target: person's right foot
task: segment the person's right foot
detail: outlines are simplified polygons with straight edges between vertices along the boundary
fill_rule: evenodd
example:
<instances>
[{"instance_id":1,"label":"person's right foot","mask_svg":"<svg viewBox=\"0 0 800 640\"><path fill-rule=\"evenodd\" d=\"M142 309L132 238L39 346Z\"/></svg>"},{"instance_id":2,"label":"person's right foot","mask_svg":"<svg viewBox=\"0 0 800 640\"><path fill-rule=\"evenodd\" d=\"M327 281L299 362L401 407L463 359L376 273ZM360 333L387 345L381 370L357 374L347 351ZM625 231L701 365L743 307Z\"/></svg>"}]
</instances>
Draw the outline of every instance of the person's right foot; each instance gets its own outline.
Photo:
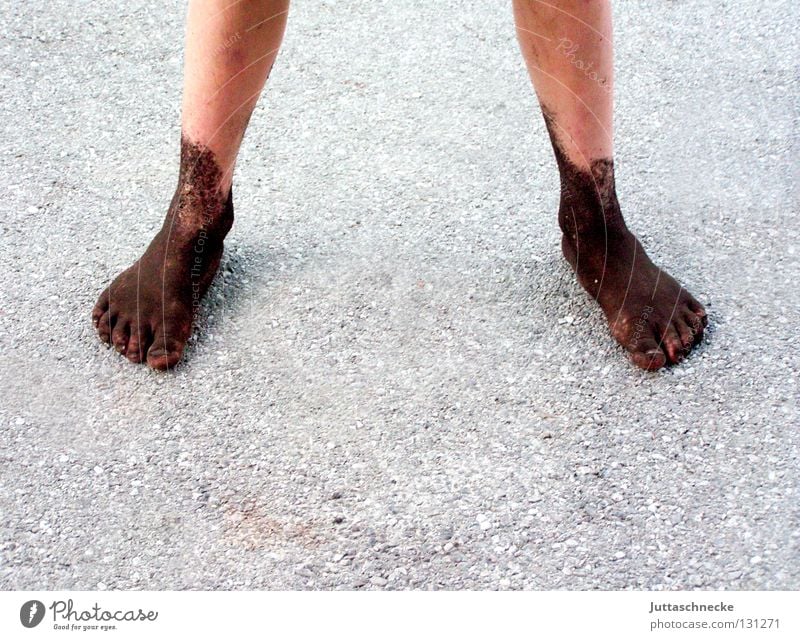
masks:
<instances>
[{"instance_id":1,"label":"person's right foot","mask_svg":"<svg viewBox=\"0 0 800 640\"><path fill-rule=\"evenodd\" d=\"M162 227L141 258L118 276L100 296L92 313L92 318L101 339L133 362L146 362L152 368L162 370L175 366L180 359L191 332L194 315L218 268L223 249L223 240L233 222L232 193L222 194L218 188L222 175L211 150L182 140L179 184Z\"/></svg>"}]
</instances>

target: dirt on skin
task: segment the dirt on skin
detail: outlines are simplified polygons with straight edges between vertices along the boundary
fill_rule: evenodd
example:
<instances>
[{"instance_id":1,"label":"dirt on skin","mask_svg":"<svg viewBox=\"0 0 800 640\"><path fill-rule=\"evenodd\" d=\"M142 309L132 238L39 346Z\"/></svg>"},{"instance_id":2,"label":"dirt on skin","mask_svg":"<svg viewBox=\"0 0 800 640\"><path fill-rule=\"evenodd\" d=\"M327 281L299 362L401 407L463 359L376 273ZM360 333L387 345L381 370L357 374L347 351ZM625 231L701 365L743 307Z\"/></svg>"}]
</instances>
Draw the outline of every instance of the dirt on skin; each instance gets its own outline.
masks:
<instances>
[{"instance_id":1,"label":"dirt on skin","mask_svg":"<svg viewBox=\"0 0 800 640\"><path fill-rule=\"evenodd\" d=\"M562 251L575 272L580 284L599 304L606 316L613 336L630 354L633 362L642 369L652 370L680 362L702 338L707 319L703 306L669 274L652 263L639 241L628 229L622 216L615 189L613 159L599 159L592 161L588 170L581 169L570 161L555 133L556 126L552 112L543 110L560 173L561 193L558 217L562 233Z\"/></svg>"},{"instance_id":2,"label":"dirt on skin","mask_svg":"<svg viewBox=\"0 0 800 640\"><path fill-rule=\"evenodd\" d=\"M182 137L180 167L178 184L163 225L139 260L120 274L100 296L91 315L100 338L134 363L145 362L155 369L169 369L180 360L186 343L191 334L193 318L218 268L223 249L223 240L233 224L232 190L224 193L219 189L222 173L212 151Z\"/></svg>"},{"instance_id":3,"label":"dirt on skin","mask_svg":"<svg viewBox=\"0 0 800 640\"><path fill-rule=\"evenodd\" d=\"M607 317L613 336L630 352L633 363L649 371L680 362L702 337L707 320L703 306L665 271L653 264L636 237L628 230L621 213L615 189L613 160L595 159L586 171L571 162L555 134L552 112L544 111L561 178L561 195L558 217L562 232L562 250L585 290L598 302ZM191 332L193 318L218 268L223 248L223 240L233 222L232 194L220 191L222 174L212 151L183 138L178 185L163 225L141 258L116 278L101 295L92 314L100 339L112 345L132 362L146 362L155 369L168 369L178 363Z\"/></svg>"}]
</instances>

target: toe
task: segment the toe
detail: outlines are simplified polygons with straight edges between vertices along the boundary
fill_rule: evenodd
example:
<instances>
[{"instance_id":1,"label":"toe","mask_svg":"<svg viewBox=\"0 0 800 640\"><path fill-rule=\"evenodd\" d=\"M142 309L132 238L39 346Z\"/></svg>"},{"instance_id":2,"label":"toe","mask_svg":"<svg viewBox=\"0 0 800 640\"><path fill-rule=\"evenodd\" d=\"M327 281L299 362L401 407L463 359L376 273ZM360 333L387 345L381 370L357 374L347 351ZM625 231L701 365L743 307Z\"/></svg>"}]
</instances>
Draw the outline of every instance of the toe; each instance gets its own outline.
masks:
<instances>
[{"instance_id":1,"label":"toe","mask_svg":"<svg viewBox=\"0 0 800 640\"><path fill-rule=\"evenodd\" d=\"M707 326L708 320L706 311L702 304L701 304L693 298L690 298L688 302L688 306L691 311L698 317L702 326L703 327Z\"/></svg>"},{"instance_id":2,"label":"toe","mask_svg":"<svg viewBox=\"0 0 800 640\"><path fill-rule=\"evenodd\" d=\"M132 323L130 331L130 336L125 356L132 362L139 363L145 360L148 349L150 345L150 331L147 325Z\"/></svg>"},{"instance_id":3,"label":"toe","mask_svg":"<svg viewBox=\"0 0 800 640\"><path fill-rule=\"evenodd\" d=\"M109 290L108 288L102 292L95 305L92 312L92 321L96 328L97 327L102 316L108 309L109 294Z\"/></svg>"},{"instance_id":4,"label":"toe","mask_svg":"<svg viewBox=\"0 0 800 640\"><path fill-rule=\"evenodd\" d=\"M681 344L684 352L687 353L691 348L695 341L695 332L684 320L679 318L674 323L681 341Z\"/></svg>"},{"instance_id":5,"label":"toe","mask_svg":"<svg viewBox=\"0 0 800 640\"><path fill-rule=\"evenodd\" d=\"M147 353L147 364L152 368L158 370L166 370L175 367L182 356L183 346L176 342L172 342L166 347L161 347L155 348L151 346Z\"/></svg>"},{"instance_id":6,"label":"toe","mask_svg":"<svg viewBox=\"0 0 800 640\"><path fill-rule=\"evenodd\" d=\"M115 349L121 354L125 354L128 345L129 337L129 323L123 320L118 320L115 324L111 334L111 341Z\"/></svg>"},{"instance_id":7,"label":"toe","mask_svg":"<svg viewBox=\"0 0 800 640\"><path fill-rule=\"evenodd\" d=\"M684 321L692 331L693 335L693 344L697 344L701 342L703 336L705 325L706 325L705 316L701 317L693 312L687 311L684 317Z\"/></svg>"},{"instance_id":8,"label":"toe","mask_svg":"<svg viewBox=\"0 0 800 640\"><path fill-rule=\"evenodd\" d=\"M666 355L653 337L647 337L640 340L630 348L631 358L634 364L643 369L650 371L656 370L662 368L666 363Z\"/></svg>"},{"instance_id":9,"label":"toe","mask_svg":"<svg viewBox=\"0 0 800 640\"><path fill-rule=\"evenodd\" d=\"M683 358L683 349L680 336L674 324L670 323L663 333L662 344L663 348L667 355L671 363L679 363Z\"/></svg>"},{"instance_id":10,"label":"toe","mask_svg":"<svg viewBox=\"0 0 800 640\"><path fill-rule=\"evenodd\" d=\"M154 369L161 370L169 369L175 366L181 358L184 347L184 341L175 338L165 333L161 332L155 335L153 342L147 352L147 364Z\"/></svg>"},{"instance_id":11,"label":"toe","mask_svg":"<svg viewBox=\"0 0 800 640\"><path fill-rule=\"evenodd\" d=\"M613 326L612 331L618 341L630 354L632 362L640 368L649 371L657 370L665 366L667 362L667 357L662 346L657 339L657 334L653 327L645 323L633 324L624 322Z\"/></svg>"},{"instance_id":12,"label":"toe","mask_svg":"<svg viewBox=\"0 0 800 640\"><path fill-rule=\"evenodd\" d=\"M108 344L110 343L111 335L110 318L110 314L107 310L101 316L98 321L97 325L97 329L99 337L102 341Z\"/></svg>"}]
</instances>

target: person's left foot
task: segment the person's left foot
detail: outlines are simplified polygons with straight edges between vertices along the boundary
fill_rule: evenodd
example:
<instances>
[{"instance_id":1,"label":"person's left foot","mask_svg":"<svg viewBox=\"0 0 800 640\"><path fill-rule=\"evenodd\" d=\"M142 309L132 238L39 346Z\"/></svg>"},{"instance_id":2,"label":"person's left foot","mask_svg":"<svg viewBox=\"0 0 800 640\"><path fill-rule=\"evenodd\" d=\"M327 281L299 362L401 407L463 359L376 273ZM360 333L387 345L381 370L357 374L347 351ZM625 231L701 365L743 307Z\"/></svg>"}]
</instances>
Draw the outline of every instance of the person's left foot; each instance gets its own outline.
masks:
<instances>
[{"instance_id":1,"label":"person's left foot","mask_svg":"<svg viewBox=\"0 0 800 640\"><path fill-rule=\"evenodd\" d=\"M708 319L703 306L673 278L650 260L638 239L626 229L609 229L603 234L584 233L572 237L566 233L562 238L562 248L564 255L575 271L581 285L600 305L606 316L613 336L630 354L635 365L647 370L656 370L666 365L679 363L701 339Z\"/></svg>"}]
</instances>

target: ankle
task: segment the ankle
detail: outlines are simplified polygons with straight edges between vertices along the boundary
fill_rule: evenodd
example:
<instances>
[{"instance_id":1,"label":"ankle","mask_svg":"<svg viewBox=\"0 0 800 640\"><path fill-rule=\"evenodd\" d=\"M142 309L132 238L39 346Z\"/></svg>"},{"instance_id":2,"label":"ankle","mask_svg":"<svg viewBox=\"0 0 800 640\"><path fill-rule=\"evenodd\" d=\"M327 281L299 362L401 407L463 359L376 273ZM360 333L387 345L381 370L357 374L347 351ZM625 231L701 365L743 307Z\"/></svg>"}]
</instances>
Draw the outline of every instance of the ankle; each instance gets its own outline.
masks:
<instances>
[{"instance_id":1,"label":"ankle","mask_svg":"<svg viewBox=\"0 0 800 640\"><path fill-rule=\"evenodd\" d=\"M221 195L209 198L205 195L200 195L195 189L184 184L179 184L172 199L164 224L175 230L181 229L191 236L201 232L216 237L224 237L233 225L234 217L232 198L232 190L228 191L227 197L223 199Z\"/></svg>"},{"instance_id":2,"label":"ankle","mask_svg":"<svg viewBox=\"0 0 800 640\"><path fill-rule=\"evenodd\" d=\"M589 206L585 202L577 203L568 199L562 198L558 214L559 227L564 235L570 240L626 235L629 233L617 202L598 202Z\"/></svg>"},{"instance_id":3,"label":"ankle","mask_svg":"<svg viewBox=\"0 0 800 640\"><path fill-rule=\"evenodd\" d=\"M167 217L170 223L191 232L203 231L215 234L227 234L233 222L232 188L229 180L221 169L213 151L182 136L179 174L178 182Z\"/></svg>"},{"instance_id":4,"label":"ankle","mask_svg":"<svg viewBox=\"0 0 800 640\"><path fill-rule=\"evenodd\" d=\"M591 165L591 170L581 170L571 163L559 162L561 181L561 194L558 218L561 231L570 239L606 235L610 232L626 233L627 229L621 211L615 190L613 160L595 160Z\"/></svg>"}]
</instances>

